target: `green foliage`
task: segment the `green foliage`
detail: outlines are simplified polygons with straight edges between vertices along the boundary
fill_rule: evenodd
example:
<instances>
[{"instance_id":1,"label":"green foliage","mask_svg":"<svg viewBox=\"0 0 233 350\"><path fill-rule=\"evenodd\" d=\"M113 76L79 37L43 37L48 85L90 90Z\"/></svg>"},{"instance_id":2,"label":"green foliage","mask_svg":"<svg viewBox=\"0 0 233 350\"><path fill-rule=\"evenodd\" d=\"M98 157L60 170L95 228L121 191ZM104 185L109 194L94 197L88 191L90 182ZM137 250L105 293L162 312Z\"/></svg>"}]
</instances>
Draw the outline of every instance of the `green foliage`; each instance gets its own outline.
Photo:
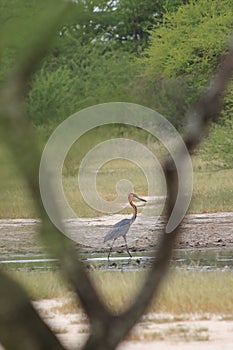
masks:
<instances>
[{"instance_id":1,"label":"green foliage","mask_svg":"<svg viewBox=\"0 0 233 350\"><path fill-rule=\"evenodd\" d=\"M211 128L210 133L205 142L202 146L198 153L203 159L203 160L207 161L211 160L212 167L216 168L233 168L233 120L232 115L228 118L223 119L223 125L217 124L213 124Z\"/></svg>"},{"instance_id":2,"label":"green foliage","mask_svg":"<svg viewBox=\"0 0 233 350\"><path fill-rule=\"evenodd\" d=\"M71 114L85 107L99 103L114 101L144 102L142 96L138 97L131 88L133 80L137 72L134 62L134 53L139 54L147 44L149 36L148 30L162 18L164 2L160 0L131 2L131 0L110 1L104 0L87 0L74 3L73 10L65 17L60 31L55 38L53 47L50 54L44 61L41 68L32 81L28 99L28 109L30 117L35 125L50 124L55 125ZM12 13L9 4L3 1L1 16L3 21L4 37L7 44L4 51L0 75L0 80L3 80L8 70L14 63L15 58L23 49L24 43L31 38L31 33L35 34L35 29L31 31L27 28L32 28L36 18L44 16L45 3L38 1L35 7L28 1L14 0L14 9ZM168 92L168 96L161 99L161 106L169 99L171 94ZM175 8L168 0L165 8ZM149 91L144 91L141 95L145 95ZM176 6L183 1L176 1ZM53 0L49 6L54 6ZM177 109L181 111L176 103Z\"/></svg>"},{"instance_id":3,"label":"green foliage","mask_svg":"<svg viewBox=\"0 0 233 350\"><path fill-rule=\"evenodd\" d=\"M55 122L63 119L72 112L72 104L75 100L73 79L70 71L66 66L60 67L54 71L47 71L42 68L35 77L32 84L32 88L29 93L28 106L28 111L33 120L36 125L47 123Z\"/></svg>"},{"instance_id":4,"label":"green foliage","mask_svg":"<svg viewBox=\"0 0 233 350\"><path fill-rule=\"evenodd\" d=\"M39 9L41 5L41 1L34 1L26 0L22 1L18 0L4 1L6 0L0 0L0 18L1 40L1 48L6 47L4 46L10 47L19 48L25 45L25 44L31 37L31 33L27 28L32 28L33 20L35 22L35 15L39 15Z\"/></svg>"},{"instance_id":5,"label":"green foliage","mask_svg":"<svg viewBox=\"0 0 233 350\"><path fill-rule=\"evenodd\" d=\"M179 7L178 11L174 13L166 14L163 19L163 23L154 29L152 33L151 45L145 53L146 57L144 58L145 70L145 75L153 79L160 77L174 78L184 76L190 84L194 85L196 89L204 85L210 74L219 63L220 54L224 52L227 37L231 34L233 19L233 12L232 1L228 0L219 1L200 0L198 1L193 1L189 4Z\"/></svg>"},{"instance_id":6,"label":"green foliage","mask_svg":"<svg viewBox=\"0 0 233 350\"><path fill-rule=\"evenodd\" d=\"M21 56L25 52L23 52L32 42L41 37L42 31L40 24L45 21L51 22L51 13L56 14L64 5L64 1L50 0L46 1L40 0L35 1L27 0L14 0L8 1L4 0L0 0L0 33L1 37L0 44L0 48L1 52L6 49L12 49L15 57ZM64 21L66 21L66 13L64 13ZM81 7L77 5L78 8Z\"/></svg>"},{"instance_id":7,"label":"green foliage","mask_svg":"<svg viewBox=\"0 0 233 350\"><path fill-rule=\"evenodd\" d=\"M118 22L117 26L113 30L113 34L115 39L122 44L124 48L130 51L132 51L139 55L147 45L149 37L149 32L148 32L157 21L161 20L162 16L164 10L162 5L163 1L159 0L155 0L153 1L149 0L139 1L136 2L131 0L120 0L119 4L116 8L115 12L118 17Z\"/></svg>"},{"instance_id":8,"label":"green foliage","mask_svg":"<svg viewBox=\"0 0 233 350\"><path fill-rule=\"evenodd\" d=\"M0 62L1 66L0 71L0 84L3 83L6 77L13 65L14 61L14 50L8 48L1 52L0 53Z\"/></svg>"},{"instance_id":9,"label":"green foliage","mask_svg":"<svg viewBox=\"0 0 233 350\"><path fill-rule=\"evenodd\" d=\"M87 0L83 1L85 11L85 14L81 20L77 20L77 14L72 16L70 22L64 30L76 39L82 37L82 42L87 44L93 40L101 42L110 42L112 47L119 48L123 48L124 50L138 54L144 49L148 42L149 35L148 30L152 29L152 25L156 23L162 17L164 10L162 0L145 0L141 1L123 0L114 1L102 0Z\"/></svg>"},{"instance_id":10,"label":"green foliage","mask_svg":"<svg viewBox=\"0 0 233 350\"><path fill-rule=\"evenodd\" d=\"M138 66L141 73L139 79L141 83L137 82L137 86L141 84L141 90L146 91L143 102L168 117L176 127L182 128L182 118L190 104L200 95L201 91L213 73L221 63L221 57L226 50L226 43L228 38L232 31L233 19L233 8L231 0L225 0L221 1L198 0L179 7L176 12L172 11L166 13L163 17L163 21L156 26L151 33L151 39L150 46L144 52L143 57L138 59ZM225 98L223 114L226 118L232 110L232 99L233 87Z\"/></svg>"},{"instance_id":11,"label":"green foliage","mask_svg":"<svg viewBox=\"0 0 233 350\"><path fill-rule=\"evenodd\" d=\"M163 1L163 7L166 13L171 13L177 11L178 8L183 5L190 2L189 0L167 0Z\"/></svg>"},{"instance_id":12,"label":"green foliage","mask_svg":"<svg viewBox=\"0 0 233 350\"><path fill-rule=\"evenodd\" d=\"M100 0L86 0L74 3L72 11L65 17L59 32L55 38L52 50L31 82L28 98L28 111L31 119L36 126L45 129L48 135L54 127L68 116L83 108L99 103L115 101L123 101L141 103L156 110L167 117L180 131L190 102L194 100L211 73L220 64L220 58L233 23L233 9L231 0L216 1L200 0L196 1L174 0L137 1L125 0L114 1ZM1 37L0 46L1 51L0 82L4 80L7 73L24 50L24 45L32 36L40 34L37 27L37 19L49 16L56 0L50 0L46 5L43 1L15 0L8 2L0 0ZM231 128L229 118L233 112L233 84L225 98L223 111L224 125L214 126L201 154L204 158L213 153L219 166L229 167L231 162ZM114 134L125 136L129 132L118 127L118 130L108 130L109 137ZM139 58L135 65L135 55L144 52L143 58ZM149 41L151 46L143 52ZM153 27L153 31L148 31Z\"/></svg>"},{"instance_id":13,"label":"green foliage","mask_svg":"<svg viewBox=\"0 0 233 350\"><path fill-rule=\"evenodd\" d=\"M94 104L116 101L130 101L129 86L130 79L133 79L133 68L130 55L125 52L108 50L95 43L80 50L80 43L76 42L77 51L72 54L71 52L61 51L56 56L50 55L39 72L36 74L32 83L28 101L29 105L28 109L34 124L38 125L51 123L56 124L79 110Z\"/></svg>"},{"instance_id":14,"label":"green foliage","mask_svg":"<svg viewBox=\"0 0 233 350\"><path fill-rule=\"evenodd\" d=\"M134 96L137 103L147 106L155 110L164 116L180 131L182 131L185 120L184 116L186 115L189 106L188 101L188 86L186 81L181 77L174 79L164 78L151 81L144 77L140 77L135 79L133 85L132 92Z\"/></svg>"},{"instance_id":15,"label":"green foliage","mask_svg":"<svg viewBox=\"0 0 233 350\"><path fill-rule=\"evenodd\" d=\"M0 83L3 82L7 74L14 64L16 58L20 51L24 48L24 44L28 41L31 35L31 31L28 30L28 26L32 27L29 21L33 18L33 14L35 13L37 6L33 7L33 2L28 0L23 2L19 0L13 0L9 2L4 0L0 0L0 60L1 64L0 69Z\"/></svg>"}]
</instances>

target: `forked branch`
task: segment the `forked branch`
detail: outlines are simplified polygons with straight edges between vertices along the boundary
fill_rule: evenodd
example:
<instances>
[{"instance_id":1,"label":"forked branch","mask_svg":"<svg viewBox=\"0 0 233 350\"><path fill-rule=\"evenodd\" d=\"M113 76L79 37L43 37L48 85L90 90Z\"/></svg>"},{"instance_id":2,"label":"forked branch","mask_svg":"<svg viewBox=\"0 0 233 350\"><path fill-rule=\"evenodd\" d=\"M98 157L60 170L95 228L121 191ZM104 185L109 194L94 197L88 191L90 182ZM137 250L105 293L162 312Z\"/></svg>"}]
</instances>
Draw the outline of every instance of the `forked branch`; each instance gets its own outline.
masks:
<instances>
[{"instance_id":1,"label":"forked branch","mask_svg":"<svg viewBox=\"0 0 233 350\"><path fill-rule=\"evenodd\" d=\"M50 42L50 36L54 33L58 22L56 18L50 30L42 39L40 43L27 55L12 74L2 90L0 97L0 112L2 120L2 135L14 154L16 163L27 181L42 221L41 230L41 235L48 249L60 260L64 274L71 283L91 323L91 333L84 347L85 350L107 350L114 349L140 318L148 307L152 298L158 291L160 284L168 269L173 247L179 233L178 227L168 234L164 232L161 238L159 249L145 282L142 286L131 307L118 316L112 314L101 301L71 242L52 225L43 207L40 197L38 179L38 172L40 156L30 124L26 118L25 101L28 81L38 64L45 54ZM0 277L1 281L0 288L0 340L7 349L44 349L64 349L54 335L37 314L22 288L1 272ZM190 154L201 141L207 129L209 122L217 118L221 98L233 73L233 48L231 47L212 85L205 95L201 97L190 117L190 127L184 139ZM169 217L173 209L178 188L177 172L173 161L169 159L164 165L164 172L167 182L168 193L167 204L167 216ZM11 331L17 333L17 345L13 341L8 326ZM50 191L54 199L54 205L56 208L56 196ZM14 323L9 322L14 313ZM181 152L179 159L183 160ZM27 341L23 343L25 336Z\"/></svg>"}]
</instances>

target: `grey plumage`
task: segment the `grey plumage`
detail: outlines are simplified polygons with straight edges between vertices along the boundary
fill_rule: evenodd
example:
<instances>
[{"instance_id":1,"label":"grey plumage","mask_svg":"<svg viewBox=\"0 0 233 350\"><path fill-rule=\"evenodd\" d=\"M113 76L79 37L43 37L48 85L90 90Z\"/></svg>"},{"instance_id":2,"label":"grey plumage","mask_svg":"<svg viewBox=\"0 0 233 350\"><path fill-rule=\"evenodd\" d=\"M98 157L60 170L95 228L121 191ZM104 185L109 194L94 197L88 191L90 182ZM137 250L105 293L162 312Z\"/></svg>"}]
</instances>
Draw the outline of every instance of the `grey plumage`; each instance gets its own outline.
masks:
<instances>
[{"instance_id":1,"label":"grey plumage","mask_svg":"<svg viewBox=\"0 0 233 350\"><path fill-rule=\"evenodd\" d=\"M133 197L141 201L145 202L147 201L139 197L135 194L131 192L128 196L128 198L129 204L133 207L134 211L134 212L133 216L129 219L124 219L116 223L107 233L104 238L104 243L110 240L114 240L110 248L108 255L108 259L109 259L113 246L114 243L117 238L122 237L124 238L127 251L127 252L131 258L132 257L129 251L126 238L126 235L129 230L130 227L135 220L137 216L137 208L133 202L132 201Z\"/></svg>"},{"instance_id":2,"label":"grey plumage","mask_svg":"<svg viewBox=\"0 0 233 350\"><path fill-rule=\"evenodd\" d=\"M104 243L108 241L113 239L115 240L120 237L126 235L131 225L135 220L135 218L133 217L129 219L124 219L116 223L107 233L104 239Z\"/></svg>"}]
</instances>

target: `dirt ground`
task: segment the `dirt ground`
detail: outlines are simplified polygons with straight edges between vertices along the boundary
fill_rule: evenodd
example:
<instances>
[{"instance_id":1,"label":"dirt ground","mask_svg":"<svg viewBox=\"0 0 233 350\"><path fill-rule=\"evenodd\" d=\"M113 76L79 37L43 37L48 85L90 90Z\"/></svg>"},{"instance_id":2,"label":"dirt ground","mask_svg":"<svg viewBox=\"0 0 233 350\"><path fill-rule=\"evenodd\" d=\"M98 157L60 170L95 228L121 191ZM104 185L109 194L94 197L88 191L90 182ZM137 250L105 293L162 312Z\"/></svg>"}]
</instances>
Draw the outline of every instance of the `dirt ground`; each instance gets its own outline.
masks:
<instances>
[{"instance_id":1,"label":"dirt ground","mask_svg":"<svg viewBox=\"0 0 233 350\"><path fill-rule=\"evenodd\" d=\"M118 346L117 350L153 350L157 349L164 350L233 350L233 317L227 317L223 315L198 314L180 315L177 316L169 314L150 314L143 317L142 321L133 329L127 339ZM79 348L84 343L88 336L89 326L86 318L83 313L62 314L58 309L67 302L67 299L50 299L38 301L33 303L35 307L48 325L55 333L63 345L71 350ZM0 344L0 350L4 349Z\"/></svg>"},{"instance_id":2,"label":"dirt ground","mask_svg":"<svg viewBox=\"0 0 233 350\"><path fill-rule=\"evenodd\" d=\"M153 350L157 349L162 350L233 350L233 315L229 316L220 315L202 314L173 315L171 314L150 314L143 317L140 323L136 325L129 336L118 346L117 350ZM72 350L79 348L83 345L88 336L89 330L89 325L85 316L82 312L62 313L60 308L67 303L68 299L63 299L49 299L33 302L34 306L65 347ZM0 350L4 349L0 344Z\"/></svg>"},{"instance_id":3,"label":"dirt ground","mask_svg":"<svg viewBox=\"0 0 233 350\"><path fill-rule=\"evenodd\" d=\"M223 315L182 315L178 317L173 315L150 314L144 317L124 342L118 346L118 350L152 350L156 349L165 350L228 350L233 349L233 314L230 318ZM189 247L214 247L233 246L233 213L214 213L212 214L188 215L183 222L177 246L182 248ZM63 344L68 348L73 349L84 343L88 335L89 327L85 317L82 313L62 314L58 308L67 300L57 299L34 302L35 307L54 331ZM39 225L38 220L13 220L0 220L0 256L16 254L36 254L44 251L44 247L40 243L36 232ZM83 234L86 244L83 249L89 251L103 251L108 248L103 246L103 238L109 227L123 217L116 215L115 216L92 219L83 219L70 221L70 237L78 245L83 243L83 238L79 233ZM139 216L128 235L130 249L145 250L157 244L157 240L163 224L163 217L155 224L153 218L146 218Z\"/></svg>"},{"instance_id":4,"label":"dirt ground","mask_svg":"<svg viewBox=\"0 0 233 350\"><path fill-rule=\"evenodd\" d=\"M182 315L176 316L168 314L150 314L143 317L142 321L133 329L127 340L118 346L118 350L152 350L156 349L165 350L227 350L233 349L233 316L228 319L223 315L221 316L205 314L201 315ZM34 302L34 306L44 318L47 323L55 332L62 343L69 349L76 349L84 343L88 336L89 328L86 318L82 313L75 313L63 315L58 311L60 306L68 301L63 299L54 299L52 300L45 300Z\"/></svg>"},{"instance_id":5,"label":"dirt ground","mask_svg":"<svg viewBox=\"0 0 233 350\"><path fill-rule=\"evenodd\" d=\"M188 248L220 247L233 245L233 212L223 213L199 214L187 215L181 226L181 230L176 247L179 248ZM39 220L30 219L2 219L0 222L0 255L11 254L34 254L46 252L38 237ZM122 219L123 215L114 215L112 216L106 216L98 218L86 218L70 220L68 228L69 232L68 236L73 240L76 245L85 251L96 252L107 251L109 244L103 244L104 235L113 224ZM162 231L164 222L164 218L159 218L156 223L157 218L141 216L140 215L132 226L127 236L128 245L132 251L146 250L157 245L159 236ZM123 239L118 239L115 244L120 249L125 247Z\"/></svg>"}]
</instances>

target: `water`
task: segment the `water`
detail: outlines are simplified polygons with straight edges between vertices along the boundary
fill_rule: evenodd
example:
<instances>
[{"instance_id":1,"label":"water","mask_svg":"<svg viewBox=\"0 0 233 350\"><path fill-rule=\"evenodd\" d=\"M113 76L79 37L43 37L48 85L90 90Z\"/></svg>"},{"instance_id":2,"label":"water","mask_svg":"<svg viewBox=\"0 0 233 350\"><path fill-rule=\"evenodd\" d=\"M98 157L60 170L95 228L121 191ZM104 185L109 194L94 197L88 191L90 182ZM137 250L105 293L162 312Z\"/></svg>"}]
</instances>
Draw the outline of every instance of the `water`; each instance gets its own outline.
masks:
<instances>
[{"instance_id":1,"label":"water","mask_svg":"<svg viewBox=\"0 0 233 350\"><path fill-rule=\"evenodd\" d=\"M91 247L81 253L82 262L87 268L94 269L138 269L150 267L153 260L153 252L148 249L143 251L139 248L153 246L156 238L163 225L163 218L155 224L154 218L139 215L131 230L127 236L128 244L131 249L133 257L131 260L127 254L117 252L117 243L121 246L124 242L120 239L115 243L110 262L107 258L107 253L95 253L104 249L108 249L107 245L103 246L103 238L110 226L122 218L122 214L97 218L87 218L77 219L69 221L70 232L70 237L75 243L80 243L80 236L85 237L86 246ZM180 239L183 243L179 247L197 247L195 248L183 248L175 250L175 258L172 259L171 266L182 269L202 269L206 270L219 269L228 269L233 270L233 213L213 213L211 214L204 214L188 215L182 224ZM52 257L44 254L45 248L41 243L38 237L37 232L41 221L33 219L2 219L0 222L0 267L6 269L27 269L31 270L56 269L60 268L58 261ZM92 243L90 246L88 242Z\"/></svg>"},{"instance_id":2,"label":"water","mask_svg":"<svg viewBox=\"0 0 233 350\"><path fill-rule=\"evenodd\" d=\"M175 250L174 258L171 261L171 267L188 269L189 270L194 269L201 270L228 269L233 270L233 247L229 248L219 248L215 249L211 248L205 249L179 249ZM147 251L145 252L140 252L140 255L133 254L132 260L127 254L121 254L113 253L108 261L106 253L101 255L93 254L93 256L86 257L84 261L87 266L92 269L97 268L104 269L108 268L127 269L131 270L132 269L148 268L152 263L154 259L152 251Z\"/></svg>"},{"instance_id":3,"label":"water","mask_svg":"<svg viewBox=\"0 0 233 350\"><path fill-rule=\"evenodd\" d=\"M0 268L6 269L25 270L45 270L56 269L60 268L59 261L44 254L33 255L21 254L13 255L9 254L6 256L1 256L0 254Z\"/></svg>"},{"instance_id":4,"label":"water","mask_svg":"<svg viewBox=\"0 0 233 350\"><path fill-rule=\"evenodd\" d=\"M171 262L171 267L190 270L210 270L219 269L224 270L226 269L233 270L233 247L229 248L187 249L179 249L175 250L175 256ZM81 256L82 263L88 268L105 270L110 269L124 269L128 270L146 268L150 267L153 260L152 251L147 251L141 252L139 256L135 252L131 260L127 254L118 254L113 252L108 262L107 253L82 253ZM60 268L59 261L44 254L25 255L27 254L8 255L6 256L0 256L0 267L7 269L33 270L58 269Z\"/></svg>"}]
</instances>

